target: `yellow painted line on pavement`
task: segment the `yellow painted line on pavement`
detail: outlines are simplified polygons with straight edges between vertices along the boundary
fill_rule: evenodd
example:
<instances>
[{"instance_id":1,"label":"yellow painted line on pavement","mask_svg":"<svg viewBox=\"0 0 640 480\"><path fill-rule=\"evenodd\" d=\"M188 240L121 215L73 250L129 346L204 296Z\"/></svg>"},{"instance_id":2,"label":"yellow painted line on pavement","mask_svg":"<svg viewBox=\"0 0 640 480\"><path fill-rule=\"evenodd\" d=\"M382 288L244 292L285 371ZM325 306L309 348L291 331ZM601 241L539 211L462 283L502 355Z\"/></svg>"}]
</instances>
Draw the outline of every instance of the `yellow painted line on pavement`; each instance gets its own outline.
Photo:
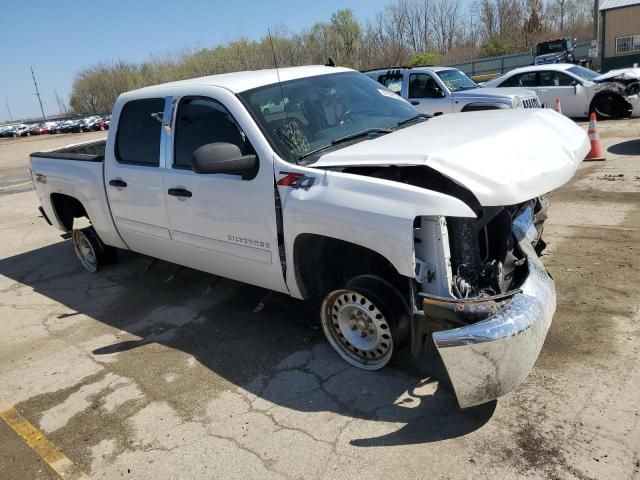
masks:
<instances>
[{"instance_id":1,"label":"yellow painted line on pavement","mask_svg":"<svg viewBox=\"0 0 640 480\"><path fill-rule=\"evenodd\" d=\"M4 402L0 401L0 418L24 440L26 444L48 464L58 475L62 480L90 480L90 477L85 474L72 462L52 443L25 418L21 415L10 405Z\"/></svg>"},{"instance_id":2,"label":"yellow painted line on pavement","mask_svg":"<svg viewBox=\"0 0 640 480\"><path fill-rule=\"evenodd\" d=\"M0 187L0 191L7 190L24 186L32 184L31 180L27 182L25 182L18 184L2 187Z\"/></svg>"}]
</instances>

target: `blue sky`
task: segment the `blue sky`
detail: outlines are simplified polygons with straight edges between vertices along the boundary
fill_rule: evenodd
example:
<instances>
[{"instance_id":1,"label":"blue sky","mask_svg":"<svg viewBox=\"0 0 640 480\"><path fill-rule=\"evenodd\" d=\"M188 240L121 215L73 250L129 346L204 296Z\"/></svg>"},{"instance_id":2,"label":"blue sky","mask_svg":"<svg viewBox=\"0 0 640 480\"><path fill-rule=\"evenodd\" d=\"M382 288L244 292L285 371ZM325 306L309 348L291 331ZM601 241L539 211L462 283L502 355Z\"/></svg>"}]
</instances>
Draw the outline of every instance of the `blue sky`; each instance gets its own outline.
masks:
<instances>
[{"instance_id":1,"label":"blue sky","mask_svg":"<svg viewBox=\"0 0 640 480\"><path fill-rule=\"evenodd\" d=\"M169 2L165 0L87 0L81 1L59 0L11 0L4 2L0 16L0 42L3 48L0 57L0 121L9 121L5 102L7 98L14 119L39 115L40 111L34 91L29 68L33 66L44 103L45 114L52 115L59 112L53 89L68 101L75 72L99 62L120 59L136 62L145 60L152 54L161 54L187 47L206 47L232 40L242 35L252 38L258 38L266 34L267 28L283 24L293 32L311 26L314 22L328 19L331 13L341 8L351 8L359 19L368 19L392 0L267 0L257 1L229 0L181 0Z\"/></svg>"}]
</instances>

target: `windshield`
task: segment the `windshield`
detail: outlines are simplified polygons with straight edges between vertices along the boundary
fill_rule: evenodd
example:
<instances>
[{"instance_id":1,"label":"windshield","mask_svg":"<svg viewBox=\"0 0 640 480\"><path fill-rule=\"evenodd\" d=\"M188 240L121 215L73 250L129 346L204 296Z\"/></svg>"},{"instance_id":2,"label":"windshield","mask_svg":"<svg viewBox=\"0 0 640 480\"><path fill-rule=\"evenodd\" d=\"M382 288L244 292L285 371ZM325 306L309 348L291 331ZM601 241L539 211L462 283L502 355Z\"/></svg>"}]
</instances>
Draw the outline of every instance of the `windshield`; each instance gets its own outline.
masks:
<instances>
[{"instance_id":1,"label":"windshield","mask_svg":"<svg viewBox=\"0 0 640 480\"><path fill-rule=\"evenodd\" d=\"M580 66L573 66L568 69L568 71L581 78L587 81L594 81L594 79L600 75L600 74L584 67Z\"/></svg>"},{"instance_id":2,"label":"windshield","mask_svg":"<svg viewBox=\"0 0 640 480\"><path fill-rule=\"evenodd\" d=\"M542 44L538 44L537 49L537 55L544 55L554 53L559 53L565 51L566 47L565 46L565 41L559 39L559 41L543 43Z\"/></svg>"},{"instance_id":3,"label":"windshield","mask_svg":"<svg viewBox=\"0 0 640 480\"><path fill-rule=\"evenodd\" d=\"M460 70L452 69L450 70L445 70L437 72L436 73L448 89L453 92L477 88L480 86L464 73Z\"/></svg>"},{"instance_id":4,"label":"windshield","mask_svg":"<svg viewBox=\"0 0 640 480\"><path fill-rule=\"evenodd\" d=\"M347 72L305 78L269 85L244 92L239 95L273 146L285 160L297 164L303 156L305 163L312 163L317 157L315 151L341 147L357 141L366 140L370 136L357 134L364 132L383 134L400 123L419 115L418 111L408 102L365 75L355 72Z\"/></svg>"}]
</instances>

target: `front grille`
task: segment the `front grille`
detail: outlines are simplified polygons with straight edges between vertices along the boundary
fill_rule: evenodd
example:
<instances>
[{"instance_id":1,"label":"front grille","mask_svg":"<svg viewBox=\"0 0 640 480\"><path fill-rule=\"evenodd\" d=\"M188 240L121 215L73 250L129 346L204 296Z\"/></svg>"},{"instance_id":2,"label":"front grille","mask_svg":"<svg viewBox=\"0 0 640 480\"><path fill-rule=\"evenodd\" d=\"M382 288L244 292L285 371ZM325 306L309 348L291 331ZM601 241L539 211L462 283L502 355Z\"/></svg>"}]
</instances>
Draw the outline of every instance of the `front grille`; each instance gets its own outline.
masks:
<instances>
[{"instance_id":1,"label":"front grille","mask_svg":"<svg viewBox=\"0 0 640 480\"><path fill-rule=\"evenodd\" d=\"M524 108L540 108L540 105L538 100L537 97L530 97L528 98L524 98L522 102L523 109Z\"/></svg>"}]
</instances>

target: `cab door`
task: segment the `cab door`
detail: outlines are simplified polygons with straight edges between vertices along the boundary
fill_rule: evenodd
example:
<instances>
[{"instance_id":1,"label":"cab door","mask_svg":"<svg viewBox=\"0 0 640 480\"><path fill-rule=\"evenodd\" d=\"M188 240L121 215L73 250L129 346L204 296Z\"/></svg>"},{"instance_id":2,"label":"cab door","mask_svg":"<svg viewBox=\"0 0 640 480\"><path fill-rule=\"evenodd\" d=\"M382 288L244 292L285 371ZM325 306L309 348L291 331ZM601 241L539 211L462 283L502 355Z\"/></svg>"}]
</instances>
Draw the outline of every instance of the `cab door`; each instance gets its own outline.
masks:
<instances>
[{"instance_id":1,"label":"cab door","mask_svg":"<svg viewBox=\"0 0 640 480\"><path fill-rule=\"evenodd\" d=\"M170 229L165 203L163 162L161 145L162 131L162 118L165 107L165 97L137 99L132 100L124 104L119 113L115 112L117 131L106 152L104 176L106 191L112 216L120 236L131 250L159 258L166 259L167 248L170 244Z\"/></svg>"},{"instance_id":2,"label":"cab door","mask_svg":"<svg viewBox=\"0 0 640 480\"><path fill-rule=\"evenodd\" d=\"M423 113L434 116L452 112L453 105L451 96L449 92L441 86L433 76L427 73L410 73L407 88L407 98L414 106Z\"/></svg>"},{"instance_id":3,"label":"cab door","mask_svg":"<svg viewBox=\"0 0 640 480\"><path fill-rule=\"evenodd\" d=\"M168 155L171 159L164 176L164 199L167 209L176 262L218 275L282 292L288 292L284 278L278 239L273 163L268 149L254 148L257 143L246 135L240 120L246 125L252 121L237 98L227 91L219 88L209 88L201 95L180 97L175 112ZM259 165L255 174L248 178L239 175L219 173L213 174L196 173L191 169L193 152L200 147L211 143L226 143L236 145L244 155L254 154L258 156Z\"/></svg>"}]
</instances>

